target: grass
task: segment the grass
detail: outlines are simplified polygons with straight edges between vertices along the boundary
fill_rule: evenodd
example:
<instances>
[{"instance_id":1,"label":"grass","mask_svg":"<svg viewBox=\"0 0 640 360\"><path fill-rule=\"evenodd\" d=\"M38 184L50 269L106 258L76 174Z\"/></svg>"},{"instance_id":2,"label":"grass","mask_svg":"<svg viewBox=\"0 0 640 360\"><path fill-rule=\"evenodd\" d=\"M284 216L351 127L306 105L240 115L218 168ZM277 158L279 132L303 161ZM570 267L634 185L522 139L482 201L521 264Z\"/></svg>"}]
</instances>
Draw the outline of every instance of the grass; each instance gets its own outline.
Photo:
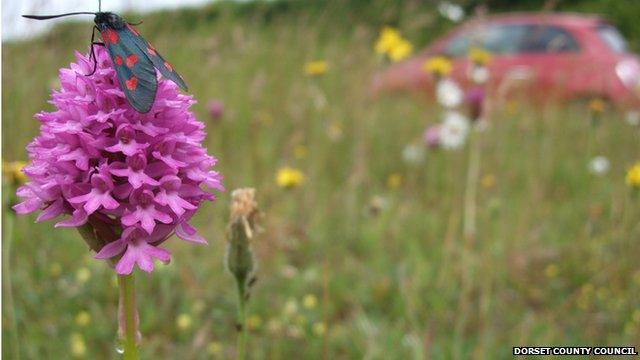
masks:
<instances>
[{"instance_id":1,"label":"grass","mask_svg":"<svg viewBox=\"0 0 640 360\"><path fill-rule=\"evenodd\" d=\"M480 175L496 177L495 186L478 188L478 233L474 246L464 246L462 218L467 152L429 152L425 163L412 167L401 160L403 146L418 139L426 125L438 121L437 109L418 99L392 96L375 102L366 94L371 76L382 67L370 48L379 29L364 21L332 23L330 13L257 13L245 17L211 8L201 11L183 11L147 16L140 30L182 73L199 103L192 108L207 125L209 152L217 156L227 189L255 186L264 215L263 232L254 244L259 263L258 280L247 308L249 358L287 359L292 358L509 358L513 345L640 345L640 266L637 262L640 207L624 183L625 169L640 158L640 134L614 113L607 113L600 126L593 130L584 108L533 109L521 104L492 112L490 130L480 135ZM8 213L5 206L3 221L3 356L28 359L84 357L115 358L117 285L113 270L93 257L77 233ZM233 278L223 270L224 236L229 192L199 211L195 223L210 243L206 248L169 240L173 262L150 275L136 273L141 324L143 358L230 358L234 356L236 303ZM45 37L27 42L3 44L3 157L7 160L26 159L25 146L39 129L32 114L52 107L46 103L57 69L73 60L73 49L84 50L89 38L89 24L64 25ZM285 164L302 170L308 179L300 188L286 190L276 187L275 172ZM589 175L586 165L594 154L605 154L613 163L609 174L600 178ZM309 79L301 71L306 60L327 59L331 68L323 78ZM223 120L215 123L206 116L205 103L212 98L222 99L226 108ZM387 177L399 173L403 182L398 188L387 187ZM420 38L417 24L402 27L410 38ZM82 311L90 313L89 325L75 320ZM377 212L370 210L374 197L386 204ZM12 189L5 183L4 202L11 201ZM325 96L327 106L318 105L317 96ZM591 137L596 139L588 154L586 143ZM415 18L428 19L435 15L425 12Z\"/></svg>"}]
</instances>

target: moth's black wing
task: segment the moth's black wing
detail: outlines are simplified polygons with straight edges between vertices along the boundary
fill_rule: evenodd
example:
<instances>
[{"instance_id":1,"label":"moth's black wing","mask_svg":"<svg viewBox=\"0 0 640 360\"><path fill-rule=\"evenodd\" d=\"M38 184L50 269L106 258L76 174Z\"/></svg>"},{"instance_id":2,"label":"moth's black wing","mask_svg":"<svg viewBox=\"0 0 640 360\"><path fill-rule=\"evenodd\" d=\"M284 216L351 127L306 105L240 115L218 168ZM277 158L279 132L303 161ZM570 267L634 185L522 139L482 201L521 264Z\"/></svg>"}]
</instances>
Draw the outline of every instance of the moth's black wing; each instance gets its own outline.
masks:
<instances>
[{"instance_id":1,"label":"moth's black wing","mask_svg":"<svg viewBox=\"0 0 640 360\"><path fill-rule=\"evenodd\" d=\"M157 68L164 77L172 81L185 91L187 90L187 86L183 79L173 68L171 64L164 59L150 43L143 38L131 24L126 24L126 37L137 45L139 49L146 53L148 58L151 60L155 68Z\"/></svg>"},{"instance_id":2,"label":"moth's black wing","mask_svg":"<svg viewBox=\"0 0 640 360\"><path fill-rule=\"evenodd\" d=\"M118 30L102 25L101 34L102 38L113 62L119 81L121 88L125 95L128 101L135 110L141 113L145 113L149 112L155 100L157 89L157 80L155 68L145 52L141 50L137 44L128 35L129 31L126 27Z\"/></svg>"}]
</instances>

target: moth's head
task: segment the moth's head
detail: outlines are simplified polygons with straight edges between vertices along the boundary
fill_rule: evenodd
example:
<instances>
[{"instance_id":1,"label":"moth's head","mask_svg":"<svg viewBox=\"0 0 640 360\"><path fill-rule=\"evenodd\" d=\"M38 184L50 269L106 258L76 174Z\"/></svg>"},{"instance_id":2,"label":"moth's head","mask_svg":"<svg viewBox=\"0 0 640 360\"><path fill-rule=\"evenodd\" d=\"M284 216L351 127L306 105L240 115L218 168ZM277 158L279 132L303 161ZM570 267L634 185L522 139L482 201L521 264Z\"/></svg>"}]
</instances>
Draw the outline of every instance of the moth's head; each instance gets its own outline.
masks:
<instances>
[{"instance_id":1,"label":"moth's head","mask_svg":"<svg viewBox=\"0 0 640 360\"><path fill-rule=\"evenodd\" d=\"M97 25L107 25L115 29L120 29L124 27L125 23L123 19L118 15L114 13L110 12L97 12L94 21Z\"/></svg>"}]
</instances>

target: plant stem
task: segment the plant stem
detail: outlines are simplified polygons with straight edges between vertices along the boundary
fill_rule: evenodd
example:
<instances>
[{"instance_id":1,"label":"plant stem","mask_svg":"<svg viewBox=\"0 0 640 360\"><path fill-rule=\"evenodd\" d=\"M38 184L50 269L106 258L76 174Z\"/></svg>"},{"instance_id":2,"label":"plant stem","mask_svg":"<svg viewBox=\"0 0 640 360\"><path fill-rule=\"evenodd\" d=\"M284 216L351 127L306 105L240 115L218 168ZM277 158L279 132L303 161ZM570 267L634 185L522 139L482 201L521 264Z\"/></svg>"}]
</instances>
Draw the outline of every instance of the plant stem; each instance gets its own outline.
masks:
<instances>
[{"instance_id":1,"label":"plant stem","mask_svg":"<svg viewBox=\"0 0 640 360\"><path fill-rule=\"evenodd\" d=\"M11 336L13 344L14 356L15 359L20 359L20 346L17 322L14 303L12 287L12 281L10 265L10 259L11 247L14 235L13 232L15 219L13 214L9 213L4 216L5 231L3 244L6 246L2 253L3 276L4 276L3 284L5 288L5 295L6 307L8 314L9 332Z\"/></svg>"},{"instance_id":2,"label":"plant stem","mask_svg":"<svg viewBox=\"0 0 640 360\"><path fill-rule=\"evenodd\" d=\"M124 312L124 360L138 360L139 358L136 342L136 335L137 331L136 320L135 280L133 273L129 275L118 275L118 279L121 299Z\"/></svg>"},{"instance_id":3,"label":"plant stem","mask_svg":"<svg viewBox=\"0 0 640 360\"><path fill-rule=\"evenodd\" d=\"M236 358L239 360L244 360L246 355L247 336L248 335L246 327L245 314L245 285L244 281L237 281L238 293L238 312L237 327L238 331L237 344L237 354Z\"/></svg>"}]
</instances>

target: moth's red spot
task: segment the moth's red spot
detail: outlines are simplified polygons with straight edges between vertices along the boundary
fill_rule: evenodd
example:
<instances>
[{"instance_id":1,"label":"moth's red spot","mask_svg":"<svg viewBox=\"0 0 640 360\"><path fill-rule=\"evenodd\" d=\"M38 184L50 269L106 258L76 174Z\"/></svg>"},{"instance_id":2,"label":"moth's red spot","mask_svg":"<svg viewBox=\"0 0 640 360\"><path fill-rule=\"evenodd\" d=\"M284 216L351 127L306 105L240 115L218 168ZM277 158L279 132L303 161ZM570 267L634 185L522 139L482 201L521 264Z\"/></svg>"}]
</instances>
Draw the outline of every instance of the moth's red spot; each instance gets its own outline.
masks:
<instances>
[{"instance_id":1,"label":"moth's red spot","mask_svg":"<svg viewBox=\"0 0 640 360\"><path fill-rule=\"evenodd\" d=\"M115 63L120 66L123 65L123 60L121 56L120 55L116 55L114 58Z\"/></svg>"},{"instance_id":2,"label":"moth's red spot","mask_svg":"<svg viewBox=\"0 0 640 360\"><path fill-rule=\"evenodd\" d=\"M112 44L116 44L118 42L119 38L118 33L111 29L104 30L106 31L101 32L102 37L105 44L106 45Z\"/></svg>"},{"instance_id":3,"label":"moth's red spot","mask_svg":"<svg viewBox=\"0 0 640 360\"><path fill-rule=\"evenodd\" d=\"M136 89L138 82L138 78L135 76L131 76L127 81L126 79L125 84L128 90L132 91Z\"/></svg>"},{"instance_id":4,"label":"moth's red spot","mask_svg":"<svg viewBox=\"0 0 640 360\"><path fill-rule=\"evenodd\" d=\"M133 32L136 36L140 36L140 35L137 31L132 25L128 24L126 25L131 32Z\"/></svg>"},{"instance_id":5,"label":"moth's red spot","mask_svg":"<svg viewBox=\"0 0 640 360\"><path fill-rule=\"evenodd\" d=\"M135 65L138 60L138 56L136 54L132 54L128 56L127 55L126 63L127 67L131 68Z\"/></svg>"},{"instance_id":6,"label":"moth's red spot","mask_svg":"<svg viewBox=\"0 0 640 360\"><path fill-rule=\"evenodd\" d=\"M147 52L152 55L157 55L157 53L155 49L156 48L153 48L150 44L147 49Z\"/></svg>"},{"instance_id":7,"label":"moth's red spot","mask_svg":"<svg viewBox=\"0 0 640 360\"><path fill-rule=\"evenodd\" d=\"M164 65L169 71L173 72L173 68L171 64L170 63L165 61L164 64Z\"/></svg>"}]
</instances>

